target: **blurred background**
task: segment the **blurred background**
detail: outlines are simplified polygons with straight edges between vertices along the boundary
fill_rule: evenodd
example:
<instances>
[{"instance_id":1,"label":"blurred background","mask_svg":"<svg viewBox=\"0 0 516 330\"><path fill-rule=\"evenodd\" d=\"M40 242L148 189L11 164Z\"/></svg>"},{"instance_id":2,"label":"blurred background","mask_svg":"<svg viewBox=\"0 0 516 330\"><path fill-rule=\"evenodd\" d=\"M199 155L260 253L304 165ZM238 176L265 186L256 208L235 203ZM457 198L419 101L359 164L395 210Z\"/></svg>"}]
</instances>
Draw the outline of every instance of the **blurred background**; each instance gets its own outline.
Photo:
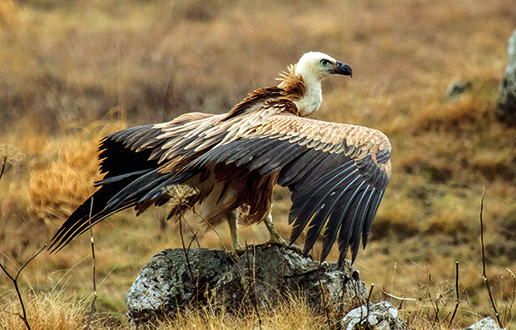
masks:
<instances>
[{"instance_id":1,"label":"blurred background","mask_svg":"<svg viewBox=\"0 0 516 330\"><path fill-rule=\"evenodd\" d=\"M485 185L484 209L486 265L498 306L507 324L512 320L516 263L516 130L495 119L497 92L507 64L507 41L516 26L516 7L513 0L376 0L270 1L52 0L0 1L0 141L7 164L0 182L0 262L13 272L47 242L66 217L94 191L93 182L99 178L96 148L101 137L126 127L168 121L181 114L194 111L223 114L255 88L275 85L280 72L308 51L322 51L353 67L353 79L329 78L323 82L323 105L313 118L372 127L381 130L391 139L393 171L390 183L374 223L368 247L360 252L355 264L368 288L372 283L397 296L416 298L417 302L403 304L401 311L406 319L413 320L438 306L442 320L455 306L455 261L459 262L460 315L454 321L462 327L487 314L494 317L483 282L480 243L480 199ZM122 212L94 228L99 284L98 309L116 320L124 320L124 296L143 264L162 248L181 247L177 223L165 220L166 206L136 217L133 211ZM66 295L91 296L91 249L88 235L83 235L58 254L41 253L24 271L23 288L39 292L61 290ZM200 246L219 249L230 242L224 225L217 228L219 235L204 228L193 214L185 219L200 229ZM273 217L280 234L288 238L287 212L290 206L289 191L276 190ZM242 241L256 245L268 239L264 225L242 228ZM0 273L0 298L5 305L15 300L8 277ZM457 81L467 86L461 94L446 98L447 87ZM337 260L336 245L328 260ZM375 299L390 299L376 291ZM315 248L314 259L321 252Z\"/></svg>"}]
</instances>

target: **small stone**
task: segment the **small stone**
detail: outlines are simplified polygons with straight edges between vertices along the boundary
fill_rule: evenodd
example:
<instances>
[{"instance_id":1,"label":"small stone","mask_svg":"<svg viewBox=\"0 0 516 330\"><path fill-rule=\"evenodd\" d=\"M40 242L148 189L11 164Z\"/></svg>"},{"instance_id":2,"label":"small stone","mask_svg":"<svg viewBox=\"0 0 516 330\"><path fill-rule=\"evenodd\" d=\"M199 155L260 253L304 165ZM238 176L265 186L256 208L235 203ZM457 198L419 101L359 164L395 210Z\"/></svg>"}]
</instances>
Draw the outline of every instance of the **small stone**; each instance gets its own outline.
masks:
<instances>
[{"instance_id":1,"label":"small stone","mask_svg":"<svg viewBox=\"0 0 516 330\"><path fill-rule=\"evenodd\" d=\"M445 93L445 95L446 101L450 101L455 100L459 98L468 90L472 88L472 82L468 81L463 82L459 81L450 84L447 89Z\"/></svg>"},{"instance_id":2,"label":"small stone","mask_svg":"<svg viewBox=\"0 0 516 330\"><path fill-rule=\"evenodd\" d=\"M499 326L494 320L489 317L487 317L474 324L469 327L464 329L465 330L502 330Z\"/></svg>"},{"instance_id":3,"label":"small stone","mask_svg":"<svg viewBox=\"0 0 516 330\"><path fill-rule=\"evenodd\" d=\"M410 329L398 316L398 310L389 303L384 301L374 304L370 304L368 309L367 305L363 305L350 311L341 321L341 326L343 330L373 329L378 330L399 330Z\"/></svg>"}]
</instances>

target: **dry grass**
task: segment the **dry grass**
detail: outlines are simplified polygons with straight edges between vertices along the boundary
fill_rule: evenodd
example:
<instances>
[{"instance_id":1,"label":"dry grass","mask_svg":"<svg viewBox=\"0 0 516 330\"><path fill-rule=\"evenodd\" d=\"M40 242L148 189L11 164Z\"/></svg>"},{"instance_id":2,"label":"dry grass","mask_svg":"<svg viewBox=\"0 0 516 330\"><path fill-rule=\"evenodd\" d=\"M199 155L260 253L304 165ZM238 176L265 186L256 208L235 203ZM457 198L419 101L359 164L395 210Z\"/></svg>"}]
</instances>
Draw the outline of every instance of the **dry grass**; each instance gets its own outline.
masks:
<instances>
[{"instance_id":1,"label":"dry grass","mask_svg":"<svg viewBox=\"0 0 516 330\"><path fill-rule=\"evenodd\" d=\"M328 329L322 316L314 313L303 299L291 297L277 303L273 308L260 310L259 314L253 313L247 313L237 314L224 311L219 311L207 305L201 309L188 312L181 312L172 319L166 319L158 320L154 323L140 328L149 330L158 329L168 330L183 329L211 329L216 330L239 329L247 330L258 329L261 323L262 329L275 329L281 324L283 329L289 330L306 329ZM26 306L29 310L28 320L32 329L51 329L56 330L77 329L84 325L88 315L88 305L85 300L66 295L62 292L52 292L43 294L24 294ZM0 308L4 314L0 321L0 328L13 330L26 328L17 315L20 307L6 294L0 302ZM90 329L125 329L130 327L127 321L114 319L105 315L96 315Z\"/></svg>"},{"instance_id":2,"label":"dry grass","mask_svg":"<svg viewBox=\"0 0 516 330\"><path fill-rule=\"evenodd\" d=\"M367 250L361 251L356 264L367 284L373 283L397 296L422 298L417 304L403 303L402 313L417 328L425 329L435 325L435 305L438 300L441 321L455 305L453 289L455 260L460 262L461 272L459 284L462 302L453 324L464 327L484 315L492 315L481 277L478 212L482 185L486 185L485 213L488 275L492 280L498 303L509 311L514 291L512 276L505 269L516 269L516 200L516 130L497 122L494 115L497 86L505 69L507 40L514 27L516 8L511 0L432 1L428 0L296 2L254 1L223 2L179 1L76 1L72 4L56 0L14 2L0 0L0 63L10 63L0 66L0 144L11 144L26 156L16 164L8 163L0 183L0 261L12 270L31 256L48 239L73 208L92 192L92 183L99 178L95 156L98 140L108 133L129 126L167 120L189 111L225 112L255 87L273 85L276 75L308 49L326 52L353 66L354 79L330 79L324 83L325 99L317 119L358 124L378 128L388 135L393 146L393 177L377 216ZM124 328L124 295L144 263L159 249L180 246L176 224L165 220L169 209L152 210L138 218L128 210L95 227L99 293L98 310L110 315L94 324L98 328ZM81 237L68 248L56 255L41 254L24 272L24 286L33 288L26 301L45 301L48 292L60 292L49 296L64 305L62 313L77 311L79 324L84 324L83 300L92 291L89 237ZM279 233L287 237L290 229L285 220L290 204L288 191L277 188L273 213ZM199 238L204 247L221 248L230 244L226 227L217 228L224 241L211 231L201 231ZM455 80L472 81L472 88L460 99L446 103L443 91ZM268 235L262 225L242 229L242 239L250 244L265 241ZM285 317L285 328L304 318L285 308L269 317ZM213 317L213 328L234 328L234 321ZM206 327L206 319L185 315L184 323ZM16 304L11 295L4 295L2 305L10 310ZM12 289L3 274L0 278L0 292ZM199 219L187 214L187 221L199 228ZM338 258L334 250L328 259Z\"/></svg>"},{"instance_id":3,"label":"dry grass","mask_svg":"<svg viewBox=\"0 0 516 330\"><path fill-rule=\"evenodd\" d=\"M28 321L32 329L53 329L57 330L76 329L80 328L85 322L87 316L86 312L87 308L82 300L72 295L60 291L60 292L32 293L27 293L23 295L25 307L28 311ZM2 313L0 320L0 328L13 330L18 329L26 329L25 325L17 314L20 313L20 306L13 292L6 292L0 298L0 309Z\"/></svg>"},{"instance_id":4,"label":"dry grass","mask_svg":"<svg viewBox=\"0 0 516 330\"><path fill-rule=\"evenodd\" d=\"M28 197L29 212L31 216L42 219L62 219L70 214L75 208L92 194L95 190L91 183L101 179L98 161L94 161L97 157L98 142L107 134L125 128L124 124L120 122L110 123L101 123L97 122L71 136L50 141L44 146L41 155L46 157L47 163L38 162L30 171L30 177L23 195Z\"/></svg>"},{"instance_id":5,"label":"dry grass","mask_svg":"<svg viewBox=\"0 0 516 330\"><path fill-rule=\"evenodd\" d=\"M186 313L182 313L176 318L158 323L156 328L169 330L190 329L212 329L216 330L237 329L258 329L260 325L262 329L276 329L280 324L282 329L292 330L299 329L329 329L325 324L324 316L314 314L310 307L306 305L306 301L302 299L292 297L277 303L274 307L260 310L259 314L252 312L245 313L241 315L229 313L224 311L221 313L208 306L198 312Z\"/></svg>"}]
</instances>

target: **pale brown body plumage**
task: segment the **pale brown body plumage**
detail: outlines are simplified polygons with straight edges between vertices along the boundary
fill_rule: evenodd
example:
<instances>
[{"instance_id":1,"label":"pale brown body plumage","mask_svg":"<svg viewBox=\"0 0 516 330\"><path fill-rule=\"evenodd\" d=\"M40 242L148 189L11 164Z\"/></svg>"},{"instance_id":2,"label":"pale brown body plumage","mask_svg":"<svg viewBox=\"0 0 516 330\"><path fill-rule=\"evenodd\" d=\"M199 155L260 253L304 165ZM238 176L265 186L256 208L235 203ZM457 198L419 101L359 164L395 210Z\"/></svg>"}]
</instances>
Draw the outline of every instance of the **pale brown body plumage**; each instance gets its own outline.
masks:
<instances>
[{"instance_id":1,"label":"pale brown body plumage","mask_svg":"<svg viewBox=\"0 0 516 330\"><path fill-rule=\"evenodd\" d=\"M376 130L360 126L332 123L303 118L306 88L304 79L293 66L282 75L281 82L277 87L262 88L255 91L225 114L215 115L200 113L188 113L166 123L131 128L107 136L100 146L101 170L107 174L98 184L101 188L95 195L93 224L116 212L131 206L141 213L152 205L161 205L170 199L170 185L186 184L199 192L188 199L187 208L200 204L201 216L213 226L235 217L238 212L247 214L240 217L240 223L247 225L260 222L270 216L274 185L279 184L291 188L293 204L289 220L295 223L290 242L295 241L305 227L309 227L304 253L308 253L325 225L323 260L327 255L338 233L342 260L350 244L355 259L361 235L365 247L372 221L390 177L390 145L386 135ZM84 213L91 205L86 201L70 217L53 238L53 249L59 249L89 227ZM169 215L174 216L184 210L178 205Z\"/></svg>"}]
</instances>

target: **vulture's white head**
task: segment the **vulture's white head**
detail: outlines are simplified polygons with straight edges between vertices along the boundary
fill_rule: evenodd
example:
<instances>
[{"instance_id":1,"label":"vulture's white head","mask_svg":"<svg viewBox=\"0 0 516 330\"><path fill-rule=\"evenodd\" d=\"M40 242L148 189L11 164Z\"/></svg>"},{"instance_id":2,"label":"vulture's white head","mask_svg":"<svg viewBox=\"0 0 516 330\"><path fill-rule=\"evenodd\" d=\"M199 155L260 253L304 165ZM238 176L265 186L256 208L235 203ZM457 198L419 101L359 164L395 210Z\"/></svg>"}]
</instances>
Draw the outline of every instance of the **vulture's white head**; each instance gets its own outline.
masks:
<instances>
[{"instance_id":1,"label":"vulture's white head","mask_svg":"<svg viewBox=\"0 0 516 330\"><path fill-rule=\"evenodd\" d=\"M347 75L352 76L352 70L350 66L344 63L337 61L332 57L323 53L317 52L308 52L302 56L296 65L296 73L301 75L304 80L316 80L320 81L331 74Z\"/></svg>"},{"instance_id":2,"label":"vulture's white head","mask_svg":"<svg viewBox=\"0 0 516 330\"><path fill-rule=\"evenodd\" d=\"M317 52L308 52L303 55L295 66L295 73L302 77L305 87L305 96L299 100L294 102L302 116L307 116L318 110L322 101L321 80L330 75L335 74L352 76L352 70L349 65L338 61L332 57L323 53Z\"/></svg>"}]
</instances>

